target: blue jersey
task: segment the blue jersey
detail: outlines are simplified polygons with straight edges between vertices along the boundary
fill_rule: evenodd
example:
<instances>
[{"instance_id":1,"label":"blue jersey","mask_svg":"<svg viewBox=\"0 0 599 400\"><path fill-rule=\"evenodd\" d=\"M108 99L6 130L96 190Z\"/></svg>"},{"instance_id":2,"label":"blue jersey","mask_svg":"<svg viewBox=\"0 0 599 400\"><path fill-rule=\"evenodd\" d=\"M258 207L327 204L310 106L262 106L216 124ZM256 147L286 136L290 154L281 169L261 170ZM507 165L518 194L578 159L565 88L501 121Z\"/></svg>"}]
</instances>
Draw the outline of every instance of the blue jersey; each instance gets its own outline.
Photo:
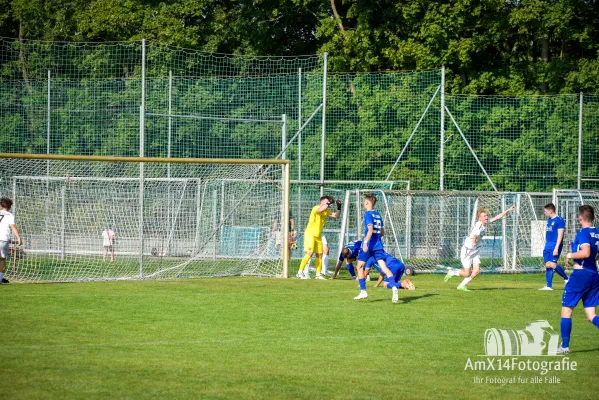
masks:
<instances>
[{"instance_id":1,"label":"blue jersey","mask_svg":"<svg viewBox=\"0 0 599 400\"><path fill-rule=\"evenodd\" d=\"M575 262L582 266L585 269L597 273L597 258L599 251L599 229L592 227L586 227L578 231L574 241L572 244L572 248L573 252L578 251L582 248L583 245L590 245L590 256L584 259L575 260Z\"/></svg>"},{"instance_id":2,"label":"blue jersey","mask_svg":"<svg viewBox=\"0 0 599 400\"><path fill-rule=\"evenodd\" d=\"M373 232L370 240L368 244L368 248L370 251L383 249L383 245L381 237L381 230L383 229L384 225L381 215L376 211L370 210L365 212L364 217L364 225L365 229L364 238L368 233L368 226L371 225L373 226Z\"/></svg>"},{"instance_id":3,"label":"blue jersey","mask_svg":"<svg viewBox=\"0 0 599 400\"><path fill-rule=\"evenodd\" d=\"M548 219L546 227L546 247L550 247L553 249L558 240L558 232L560 229L563 230L565 229L565 222L563 218L559 216L555 216L557 217Z\"/></svg>"},{"instance_id":4,"label":"blue jersey","mask_svg":"<svg viewBox=\"0 0 599 400\"><path fill-rule=\"evenodd\" d=\"M384 260L387 266L392 273L394 277L395 282L399 282L405 270L405 265L394 257L387 253L384 253ZM381 269L374 257L370 257L365 265L365 269L369 269L373 267L381 274L383 274Z\"/></svg>"},{"instance_id":5,"label":"blue jersey","mask_svg":"<svg viewBox=\"0 0 599 400\"><path fill-rule=\"evenodd\" d=\"M351 250L351 256L348 258L357 258L359 252L362 245L362 240L356 240L358 241L354 241L350 242L343 247ZM340 254L339 257L339 261L344 261L345 258L344 258L342 254Z\"/></svg>"}]
</instances>

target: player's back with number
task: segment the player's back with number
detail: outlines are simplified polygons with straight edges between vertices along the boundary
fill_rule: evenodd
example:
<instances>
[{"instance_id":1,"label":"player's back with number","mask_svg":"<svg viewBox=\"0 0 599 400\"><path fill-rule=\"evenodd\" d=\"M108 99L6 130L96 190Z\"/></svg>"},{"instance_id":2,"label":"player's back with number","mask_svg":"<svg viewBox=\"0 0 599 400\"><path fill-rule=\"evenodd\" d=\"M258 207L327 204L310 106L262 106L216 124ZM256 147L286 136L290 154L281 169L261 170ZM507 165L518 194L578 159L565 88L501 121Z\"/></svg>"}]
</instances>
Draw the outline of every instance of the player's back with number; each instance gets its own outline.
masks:
<instances>
[{"instance_id":1,"label":"player's back with number","mask_svg":"<svg viewBox=\"0 0 599 400\"><path fill-rule=\"evenodd\" d=\"M575 252L581 250L582 246L589 244L590 250L590 255L583 259L578 259L574 261L581 266L585 270L597 273L598 272L597 265L599 250L599 229L595 227L586 227L579 230L576 235L572 250Z\"/></svg>"},{"instance_id":2,"label":"player's back with number","mask_svg":"<svg viewBox=\"0 0 599 400\"><path fill-rule=\"evenodd\" d=\"M11 225L15 225L15 219L12 213L4 210L0 210L0 241L7 242L10 240L11 229Z\"/></svg>"},{"instance_id":3,"label":"player's back with number","mask_svg":"<svg viewBox=\"0 0 599 400\"><path fill-rule=\"evenodd\" d=\"M364 215L364 223L365 231L364 236L366 237L368 234L368 226L371 225L372 227L372 234L369 241L367 245L370 250L382 250L383 248L382 236L383 232L384 225L382 217L377 211L373 210L367 210Z\"/></svg>"}]
</instances>

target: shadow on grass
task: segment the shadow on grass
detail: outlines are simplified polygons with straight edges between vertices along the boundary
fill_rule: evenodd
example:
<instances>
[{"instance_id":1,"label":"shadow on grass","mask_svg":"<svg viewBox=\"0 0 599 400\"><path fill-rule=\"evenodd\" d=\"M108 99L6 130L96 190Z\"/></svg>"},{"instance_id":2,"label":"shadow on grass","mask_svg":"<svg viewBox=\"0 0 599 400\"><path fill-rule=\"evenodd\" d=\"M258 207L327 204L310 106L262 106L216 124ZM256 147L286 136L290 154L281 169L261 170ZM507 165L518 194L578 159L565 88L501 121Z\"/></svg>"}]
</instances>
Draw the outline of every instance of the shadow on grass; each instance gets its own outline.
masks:
<instances>
[{"instance_id":1,"label":"shadow on grass","mask_svg":"<svg viewBox=\"0 0 599 400\"><path fill-rule=\"evenodd\" d=\"M596 349L579 350L574 351L571 353L578 353L595 352L599 352L599 348L594 348Z\"/></svg>"},{"instance_id":2,"label":"shadow on grass","mask_svg":"<svg viewBox=\"0 0 599 400\"><path fill-rule=\"evenodd\" d=\"M401 296L401 290L400 292L400 303L404 304L409 303L413 301L425 298L436 296L438 296L438 294L431 293L420 295L422 296L415 296L403 298ZM390 301L390 297L387 299L378 299L370 300L370 302ZM389 294L391 294L391 291L389 291Z\"/></svg>"}]
</instances>

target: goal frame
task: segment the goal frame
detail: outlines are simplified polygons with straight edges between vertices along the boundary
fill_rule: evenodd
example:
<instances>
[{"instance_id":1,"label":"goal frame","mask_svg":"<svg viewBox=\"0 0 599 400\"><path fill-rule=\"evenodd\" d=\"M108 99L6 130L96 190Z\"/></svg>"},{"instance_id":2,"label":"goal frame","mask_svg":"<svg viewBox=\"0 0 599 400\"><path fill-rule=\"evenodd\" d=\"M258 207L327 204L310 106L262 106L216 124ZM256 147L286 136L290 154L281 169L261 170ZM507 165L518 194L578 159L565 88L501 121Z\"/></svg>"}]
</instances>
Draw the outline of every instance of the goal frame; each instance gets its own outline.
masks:
<instances>
[{"instance_id":1,"label":"goal frame","mask_svg":"<svg viewBox=\"0 0 599 400\"><path fill-rule=\"evenodd\" d=\"M82 161L132 163L140 164L140 171L139 176L131 179L139 182L139 207L143 210L144 200L144 182L155 179L144 177L144 163L161 164L223 164L262 165L281 166L283 170L282 177L282 189L283 215L289 215L290 183L290 161L283 159L236 159L214 158L164 158L140 157L94 156L41 154L7 153L0 153L0 159L44 160L49 161ZM144 254L143 212L139 214L139 258L140 278L142 277ZM282 246L282 260L283 269L281 278L289 278L289 246ZM283 232L283 243L289 243L289 218L281 218L281 225ZM47 179L55 179L48 176ZM103 179L100 177L91 179Z\"/></svg>"}]
</instances>

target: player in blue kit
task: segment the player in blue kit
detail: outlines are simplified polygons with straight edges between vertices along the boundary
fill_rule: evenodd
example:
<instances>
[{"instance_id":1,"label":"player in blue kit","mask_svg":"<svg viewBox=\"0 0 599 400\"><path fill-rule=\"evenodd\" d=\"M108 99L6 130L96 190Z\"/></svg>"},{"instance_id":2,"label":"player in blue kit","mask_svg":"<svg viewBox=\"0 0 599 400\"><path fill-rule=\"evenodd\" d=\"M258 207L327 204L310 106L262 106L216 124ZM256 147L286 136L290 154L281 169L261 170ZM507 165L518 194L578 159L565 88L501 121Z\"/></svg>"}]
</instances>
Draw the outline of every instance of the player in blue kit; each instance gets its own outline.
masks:
<instances>
[{"instance_id":1,"label":"player in blue kit","mask_svg":"<svg viewBox=\"0 0 599 400\"><path fill-rule=\"evenodd\" d=\"M388 285L393 290L392 299L393 304L398 301L398 284L393 281L393 274L387 267L385 261L385 254L382 239L384 232L384 226L382 218L380 214L373 209L376 202L376 197L371 194L366 194L363 205L366 211L364 215L365 236L362 243L358 256L357 269L358 280L360 287L360 293L353 299L358 300L365 299L369 296L366 291L366 283L364 267L369 258L373 257L376 260L382 271L389 280Z\"/></svg>"},{"instance_id":2,"label":"player in blue kit","mask_svg":"<svg viewBox=\"0 0 599 400\"><path fill-rule=\"evenodd\" d=\"M546 268L546 286L539 290L552 290L552 283L554 271L563 278L566 284L568 280L567 275L561 266L557 264L562 250L565 225L565 221L556 212L556 207L552 202L544 206L544 214L548 219L546 227L546 241L543 256Z\"/></svg>"},{"instance_id":3,"label":"player in blue kit","mask_svg":"<svg viewBox=\"0 0 599 400\"><path fill-rule=\"evenodd\" d=\"M593 226L594 216L594 208L588 205L579 206L578 219L582 227L577 233L575 239L572 243L572 253L566 254L566 265L570 264L570 259L574 261L573 271L565 287L562 299L561 324L562 346L557 350L558 354L570 353L569 346L572 325L571 317L574 309L581 299L588 320L599 329L599 317L596 313L596 308L599 304L599 274L597 268L597 263L599 251L599 229Z\"/></svg>"},{"instance_id":4,"label":"player in blue kit","mask_svg":"<svg viewBox=\"0 0 599 400\"><path fill-rule=\"evenodd\" d=\"M341 251L335 269L335 271L331 279L335 279L337 276L342 265L343 261L346 261L348 271L352 277L352 279L356 279L356 275L354 265L353 267L353 262L355 262L359 253L360 248L362 245L362 240L356 240L358 241L353 241L345 245Z\"/></svg>"},{"instance_id":5,"label":"player in blue kit","mask_svg":"<svg viewBox=\"0 0 599 400\"><path fill-rule=\"evenodd\" d=\"M393 282L398 285L398 288L402 288L408 290L415 290L415 287L411 281L407 279L402 282L401 278L405 270L405 265L399 260L387 253L385 253L385 261L388 268L393 274ZM382 283L385 288L391 289L388 283L388 278L385 277L375 259L371 257L365 265L365 271L366 275L373 266L380 274L379 279L374 286L377 287Z\"/></svg>"}]
</instances>

